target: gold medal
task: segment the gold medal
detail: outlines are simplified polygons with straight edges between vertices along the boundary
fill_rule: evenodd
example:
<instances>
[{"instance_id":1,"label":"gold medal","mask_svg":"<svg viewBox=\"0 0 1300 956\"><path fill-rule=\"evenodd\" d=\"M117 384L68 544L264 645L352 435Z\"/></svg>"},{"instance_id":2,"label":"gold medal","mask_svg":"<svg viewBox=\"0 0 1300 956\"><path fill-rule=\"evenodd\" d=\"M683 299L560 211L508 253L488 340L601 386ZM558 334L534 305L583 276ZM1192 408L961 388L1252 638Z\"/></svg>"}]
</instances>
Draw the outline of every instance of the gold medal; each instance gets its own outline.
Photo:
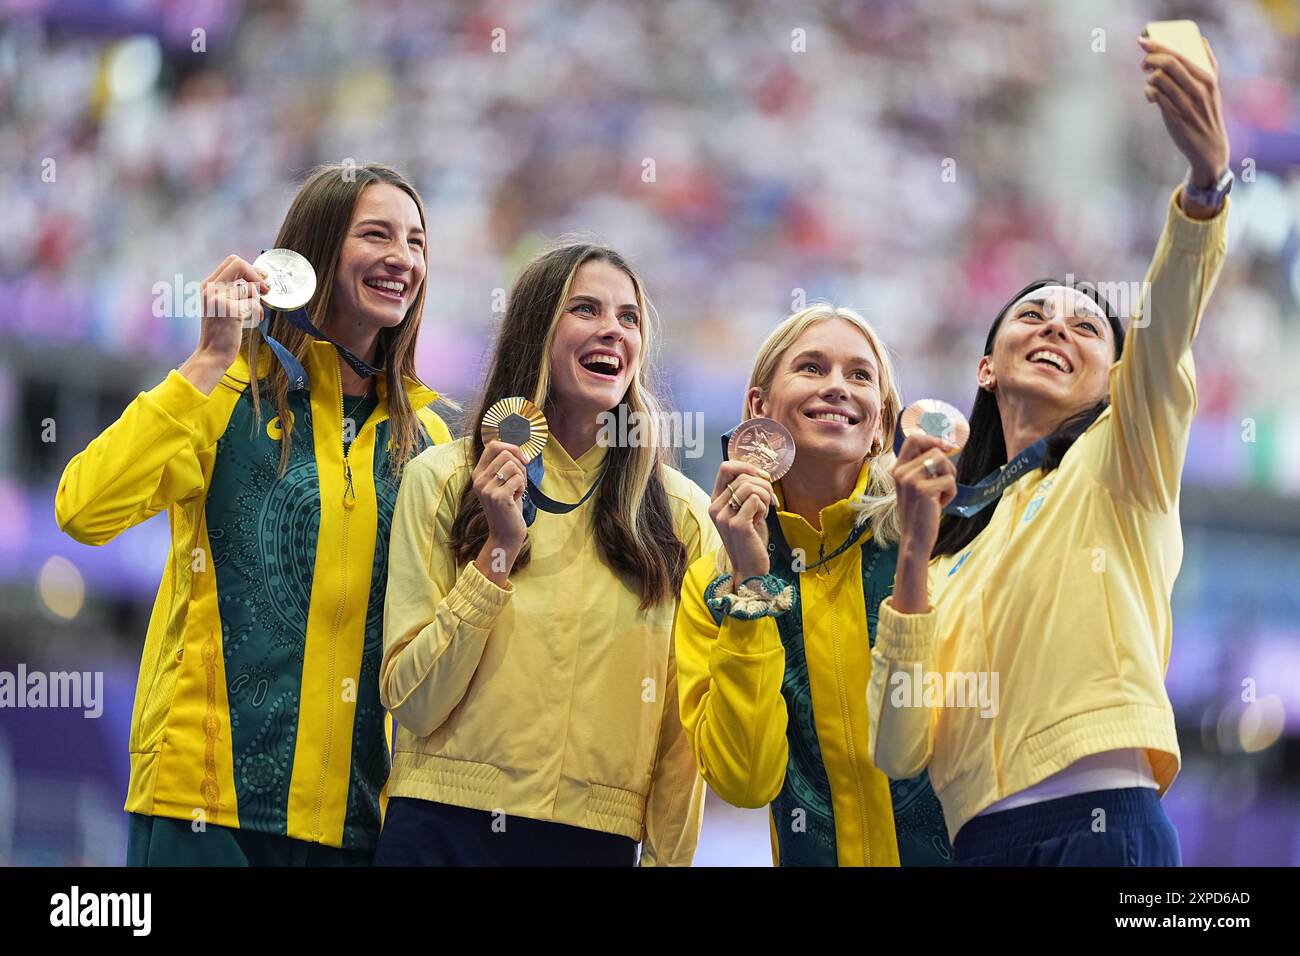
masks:
<instances>
[{"instance_id":1,"label":"gold medal","mask_svg":"<svg viewBox=\"0 0 1300 956\"><path fill-rule=\"evenodd\" d=\"M956 457L969 439L970 427L963 413L953 406L939 400L924 399L914 402L905 409L901 417L901 429L905 436L924 435L945 440L957 446L949 455Z\"/></svg>"},{"instance_id":2,"label":"gold medal","mask_svg":"<svg viewBox=\"0 0 1300 956\"><path fill-rule=\"evenodd\" d=\"M767 472L772 482L778 481L788 472L795 459L795 444L791 433L777 421L766 418L754 418L745 421L734 430L728 444L727 454L729 459L746 461Z\"/></svg>"},{"instance_id":3,"label":"gold medal","mask_svg":"<svg viewBox=\"0 0 1300 956\"><path fill-rule=\"evenodd\" d=\"M527 461L539 455L547 443L549 432L546 420L542 412L530 401L521 397L511 397L497 401L483 416L480 434L485 445L495 440L518 446Z\"/></svg>"}]
</instances>

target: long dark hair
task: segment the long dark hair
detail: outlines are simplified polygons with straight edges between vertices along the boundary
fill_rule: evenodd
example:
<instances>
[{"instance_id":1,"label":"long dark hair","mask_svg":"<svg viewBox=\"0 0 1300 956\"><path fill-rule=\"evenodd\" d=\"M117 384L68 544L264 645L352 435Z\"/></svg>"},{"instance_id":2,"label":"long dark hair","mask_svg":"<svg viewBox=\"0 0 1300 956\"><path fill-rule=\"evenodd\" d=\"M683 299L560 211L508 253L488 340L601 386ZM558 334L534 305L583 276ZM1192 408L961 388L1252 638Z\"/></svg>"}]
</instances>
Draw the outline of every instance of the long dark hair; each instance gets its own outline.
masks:
<instances>
[{"instance_id":1,"label":"long dark hair","mask_svg":"<svg viewBox=\"0 0 1300 956\"><path fill-rule=\"evenodd\" d=\"M390 184L409 195L417 207L422 227L427 228L424 204L417 190L397 170L377 162L362 165L328 164L316 167L296 193L277 236L274 246L293 249L310 261L318 278L317 290L307 307L310 320L320 328L329 316L341 249L362 191L372 184ZM400 326L380 330L377 354L384 356L391 430L388 469L395 480L404 464L426 444L426 438L404 387L404 378L419 381L415 366L415 348L425 305L426 284L422 282ZM262 340L256 328L244 333L243 350L250 358L251 397L258 416L264 390L282 423L281 474L288 467L293 419L288 406L288 376L278 361L271 361L266 378L258 380L255 350ZM285 319L279 311L269 310L269 333L300 360L304 360L312 339Z\"/></svg>"},{"instance_id":2,"label":"long dark hair","mask_svg":"<svg viewBox=\"0 0 1300 956\"><path fill-rule=\"evenodd\" d=\"M979 388L969 417L970 436L957 462L957 481L962 484L975 484L1007 463L1006 443L996 397L991 391ZM1048 286L1061 286L1074 289L1094 301L1107 317L1113 334L1115 362L1121 358L1125 336L1118 314L1091 282L1070 282L1054 279L1037 279L1018 291L999 312L988 334L983 354L991 356L997 334L1007 314L1018 301L1034 290ZM933 556L953 555L964 549L988 524L999 503L995 502L969 518L948 514L941 519ZM1075 441L1110 403L1104 397L1100 402L1068 418L1047 437L1047 451L1041 469L1046 472L1055 470Z\"/></svg>"},{"instance_id":3,"label":"long dark hair","mask_svg":"<svg viewBox=\"0 0 1300 956\"><path fill-rule=\"evenodd\" d=\"M473 415L466 419L476 462L484 450L480 426L485 412L500 399L515 396L528 397L546 411L550 398L550 348L576 272L587 262L604 261L626 273L632 281L642 316L642 361L634 373L621 404L645 417L653 433L652 440L632 446L618 442L608 447L605 476L594 498L594 532L605 561L614 571L627 575L640 585L642 611L677 596L686 567L686 549L676 535L660 469L669 462L656 430L661 413L651 373L656 319L639 277L623 257L610 248L588 242L570 242L539 255L528 263L511 289L503 322L497 336L486 385ZM465 489L450 534L449 546L460 564L474 560L488 538L488 523L477 495ZM526 543L514 565L523 568L530 559L530 544Z\"/></svg>"}]
</instances>

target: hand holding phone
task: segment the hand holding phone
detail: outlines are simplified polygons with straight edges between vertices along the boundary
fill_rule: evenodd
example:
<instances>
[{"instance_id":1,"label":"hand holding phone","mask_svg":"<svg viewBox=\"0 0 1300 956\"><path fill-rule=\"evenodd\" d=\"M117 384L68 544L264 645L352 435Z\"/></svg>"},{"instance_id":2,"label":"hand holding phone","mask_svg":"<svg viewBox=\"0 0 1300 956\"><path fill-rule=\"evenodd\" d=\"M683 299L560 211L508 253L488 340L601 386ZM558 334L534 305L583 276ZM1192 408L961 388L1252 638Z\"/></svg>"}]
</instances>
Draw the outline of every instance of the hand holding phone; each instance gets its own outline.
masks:
<instances>
[{"instance_id":1,"label":"hand holding phone","mask_svg":"<svg viewBox=\"0 0 1300 956\"><path fill-rule=\"evenodd\" d=\"M1147 74L1146 99L1160 108L1164 123L1172 141L1190 163L1192 184L1202 189L1209 189L1229 167L1230 149L1223 116L1216 61L1212 51L1192 21L1167 21L1148 24L1145 36L1137 41L1146 53L1141 66ZM1171 38L1185 47L1194 39L1199 46L1201 66L1190 55L1165 45L1157 37ZM1190 31L1185 27L1169 30L1170 24L1190 24Z\"/></svg>"},{"instance_id":2,"label":"hand holding phone","mask_svg":"<svg viewBox=\"0 0 1300 956\"><path fill-rule=\"evenodd\" d=\"M1217 75L1217 70L1211 60L1206 48L1206 44L1195 21L1190 20L1151 21L1144 27L1143 36L1163 47L1178 54L1210 74Z\"/></svg>"}]
</instances>

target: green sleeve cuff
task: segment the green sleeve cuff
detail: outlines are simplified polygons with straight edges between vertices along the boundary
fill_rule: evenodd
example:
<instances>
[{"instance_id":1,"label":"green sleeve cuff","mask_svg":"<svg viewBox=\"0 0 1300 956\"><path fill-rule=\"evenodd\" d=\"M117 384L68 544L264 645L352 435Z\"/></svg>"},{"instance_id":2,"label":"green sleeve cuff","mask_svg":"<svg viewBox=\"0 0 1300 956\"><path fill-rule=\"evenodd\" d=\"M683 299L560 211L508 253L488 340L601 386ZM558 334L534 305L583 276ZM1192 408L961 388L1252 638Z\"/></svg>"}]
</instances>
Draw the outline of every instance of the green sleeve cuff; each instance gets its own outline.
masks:
<instances>
[{"instance_id":1,"label":"green sleeve cuff","mask_svg":"<svg viewBox=\"0 0 1300 956\"><path fill-rule=\"evenodd\" d=\"M793 607L794 587L778 576L770 574L760 577L751 577L740 583L735 594L721 591L731 582L731 575L723 574L716 577L709 585L705 593L705 602L719 625L725 616L745 620L779 616Z\"/></svg>"}]
</instances>

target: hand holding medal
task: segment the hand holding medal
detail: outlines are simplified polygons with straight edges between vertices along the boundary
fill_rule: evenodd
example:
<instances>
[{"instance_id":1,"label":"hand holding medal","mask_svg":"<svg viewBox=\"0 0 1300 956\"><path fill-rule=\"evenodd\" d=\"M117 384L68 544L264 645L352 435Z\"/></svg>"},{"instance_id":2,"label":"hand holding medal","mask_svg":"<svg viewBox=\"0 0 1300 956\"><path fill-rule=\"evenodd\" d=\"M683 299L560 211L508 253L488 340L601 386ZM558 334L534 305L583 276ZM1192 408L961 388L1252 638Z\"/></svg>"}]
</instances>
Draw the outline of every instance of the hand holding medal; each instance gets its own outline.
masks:
<instances>
[{"instance_id":1,"label":"hand holding medal","mask_svg":"<svg viewBox=\"0 0 1300 956\"><path fill-rule=\"evenodd\" d=\"M546 424L539 410L524 398L505 399L493 405L483 417L480 431L485 446L471 476L471 485L481 504L488 523L488 538L476 563L479 570L500 586L504 587L513 564L528 534L523 512L523 502L527 489L527 465L545 443ZM533 428L533 423L539 419L540 436Z\"/></svg>"},{"instance_id":2,"label":"hand holding medal","mask_svg":"<svg viewBox=\"0 0 1300 956\"><path fill-rule=\"evenodd\" d=\"M794 439L784 426L772 419L754 418L747 420L723 437L725 460L720 467L709 511L729 556L737 581L770 573L766 516L777 503L773 483L787 474L795 459Z\"/></svg>"},{"instance_id":3,"label":"hand holding medal","mask_svg":"<svg viewBox=\"0 0 1300 956\"><path fill-rule=\"evenodd\" d=\"M525 466L525 492L522 498L522 515L525 527L531 526L539 510L550 514L564 515L578 508L592 496L605 474L604 469L578 502L562 502L552 499L541 490L544 474L544 462L541 454L549 439L549 430L544 416L534 403L521 397L512 397L499 400L484 414L480 433L486 447L490 444L501 444L513 448ZM504 483L508 482L508 476L504 472L493 476ZM606 457L606 468L610 460Z\"/></svg>"},{"instance_id":4,"label":"hand holding medal","mask_svg":"<svg viewBox=\"0 0 1300 956\"><path fill-rule=\"evenodd\" d=\"M261 322L263 312L259 299L270 287L269 278L258 262L250 263L232 254L202 283L203 323L200 347L219 352L229 366L237 356L243 330ZM229 322L233 318L239 322Z\"/></svg>"},{"instance_id":5,"label":"hand holding medal","mask_svg":"<svg viewBox=\"0 0 1300 956\"><path fill-rule=\"evenodd\" d=\"M900 431L904 438L893 473L897 491L899 514L905 542L928 555L936 540L942 510L957 494L956 467L952 459L959 453L969 437L969 425L964 415L950 404L926 398L909 405L900 416Z\"/></svg>"}]
</instances>

